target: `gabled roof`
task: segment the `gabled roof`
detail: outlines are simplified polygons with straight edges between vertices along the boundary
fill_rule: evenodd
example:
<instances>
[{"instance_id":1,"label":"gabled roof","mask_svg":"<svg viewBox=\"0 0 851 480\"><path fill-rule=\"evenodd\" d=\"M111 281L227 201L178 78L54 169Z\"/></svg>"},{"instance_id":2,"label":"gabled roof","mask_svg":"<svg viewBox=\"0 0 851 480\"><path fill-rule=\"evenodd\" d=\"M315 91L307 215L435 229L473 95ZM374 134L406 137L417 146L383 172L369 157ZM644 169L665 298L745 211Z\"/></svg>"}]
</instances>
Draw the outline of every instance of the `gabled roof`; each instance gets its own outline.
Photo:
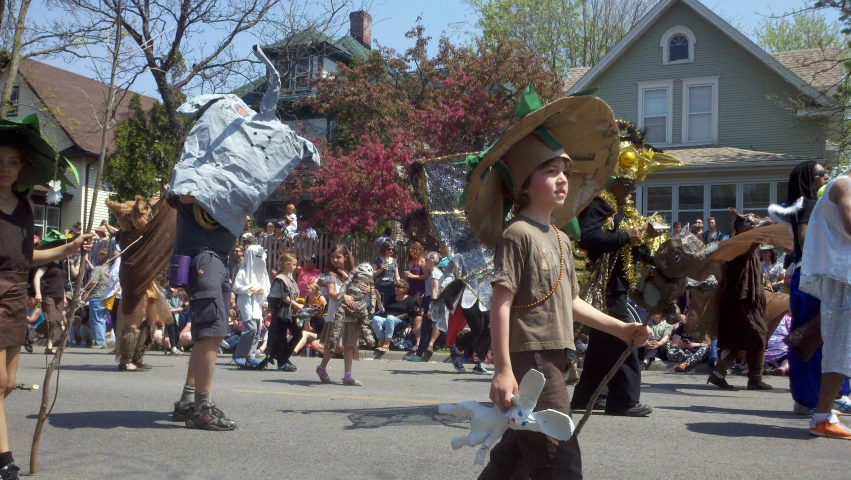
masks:
<instances>
[{"instance_id":1,"label":"gabled roof","mask_svg":"<svg viewBox=\"0 0 851 480\"><path fill-rule=\"evenodd\" d=\"M568 93L572 93L592 87L592 82L625 53L629 47L660 19L662 15L678 2L687 5L707 21L729 37L786 81L793 85L820 105L829 106L835 105L829 98L761 48L743 34L697 0L660 0L606 55L569 89Z\"/></svg>"},{"instance_id":2,"label":"gabled roof","mask_svg":"<svg viewBox=\"0 0 851 480\"><path fill-rule=\"evenodd\" d=\"M99 155L102 133L98 121L102 119L108 95L108 85L98 81L43 63L29 59L22 59L19 69L19 73L77 148L66 149L76 154ZM120 120L129 117L131 113L129 107L132 92L118 89L115 98L118 103L115 112L115 119ZM142 95L141 99L142 107L146 110L152 106L156 99ZM114 130L107 131L106 142L111 151Z\"/></svg>"},{"instance_id":3,"label":"gabled roof","mask_svg":"<svg viewBox=\"0 0 851 480\"><path fill-rule=\"evenodd\" d=\"M371 51L350 35L346 35L338 40L335 40L324 33L313 28L309 28L294 34L276 43L262 47L264 51L272 52L282 49L297 48L306 45L317 49L320 55L329 55L337 53L349 58L356 57L367 57Z\"/></svg>"},{"instance_id":4,"label":"gabled roof","mask_svg":"<svg viewBox=\"0 0 851 480\"><path fill-rule=\"evenodd\" d=\"M804 156L766 152L729 147L696 147L692 148L665 149L665 151L683 162L685 168L696 168L712 166L723 166L728 168L739 167L753 168L755 164L762 166L781 165L795 165L804 161L821 159ZM671 169L669 173L675 173L676 169Z\"/></svg>"},{"instance_id":5,"label":"gabled roof","mask_svg":"<svg viewBox=\"0 0 851 480\"><path fill-rule=\"evenodd\" d=\"M819 48L815 49L775 52L770 55L800 78L822 93L827 94L833 93L841 81L844 71L841 59L841 49L837 47L828 47L823 49Z\"/></svg>"},{"instance_id":6,"label":"gabled roof","mask_svg":"<svg viewBox=\"0 0 851 480\"><path fill-rule=\"evenodd\" d=\"M568 69L568 73L564 80L563 88L565 92L571 89L591 68L592 67L573 67Z\"/></svg>"}]
</instances>

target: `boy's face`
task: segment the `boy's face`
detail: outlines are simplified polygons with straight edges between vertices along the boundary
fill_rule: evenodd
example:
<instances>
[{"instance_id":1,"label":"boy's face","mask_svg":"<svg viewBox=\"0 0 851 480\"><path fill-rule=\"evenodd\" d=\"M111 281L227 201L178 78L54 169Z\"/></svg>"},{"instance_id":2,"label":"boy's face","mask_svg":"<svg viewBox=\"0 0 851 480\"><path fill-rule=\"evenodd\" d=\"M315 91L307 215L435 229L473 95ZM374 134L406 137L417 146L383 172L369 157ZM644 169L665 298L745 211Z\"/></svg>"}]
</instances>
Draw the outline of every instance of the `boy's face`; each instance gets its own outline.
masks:
<instances>
[{"instance_id":1,"label":"boy's face","mask_svg":"<svg viewBox=\"0 0 851 480\"><path fill-rule=\"evenodd\" d=\"M558 158L543 164L530 175L529 187L522 192L529 197L529 205L542 209L554 210L564 205L568 189L568 180L570 172L566 171L567 165L563 159Z\"/></svg>"}]
</instances>

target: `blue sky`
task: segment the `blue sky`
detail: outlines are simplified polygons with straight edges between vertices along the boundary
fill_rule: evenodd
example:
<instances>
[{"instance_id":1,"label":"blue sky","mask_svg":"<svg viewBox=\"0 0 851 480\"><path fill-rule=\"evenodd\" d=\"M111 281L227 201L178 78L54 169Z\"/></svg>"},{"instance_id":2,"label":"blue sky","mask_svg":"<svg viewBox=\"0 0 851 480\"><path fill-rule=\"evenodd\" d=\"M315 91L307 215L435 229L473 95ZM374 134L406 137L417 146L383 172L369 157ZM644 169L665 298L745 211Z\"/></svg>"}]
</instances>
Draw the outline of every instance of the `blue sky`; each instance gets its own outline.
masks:
<instances>
[{"instance_id":1,"label":"blue sky","mask_svg":"<svg viewBox=\"0 0 851 480\"><path fill-rule=\"evenodd\" d=\"M470 31L475 31L476 15L458 0L386 0L371 11L375 19L373 27L373 41L402 52L412 44L404 36L405 32L415 25L417 17L421 16L428 35L437 38L445 31L454 41L463 42ZM738 27L749 36L760 19L773 14L777 15L802 8L807 2L803 0L701 0L712 10ZM93 76L91 71L84 62L67 63L61 58L47 60L47 63L87 76ZM136 80L132 90L159 98L153 80L148 73ZM251 46L258 41L250 34L244 34L235 42L235 47L249 55ZM30 10L31 19L50 15L40 2ZM831 12L827 17L833 21L839 16Z\"/></svg>"}]
</instances>

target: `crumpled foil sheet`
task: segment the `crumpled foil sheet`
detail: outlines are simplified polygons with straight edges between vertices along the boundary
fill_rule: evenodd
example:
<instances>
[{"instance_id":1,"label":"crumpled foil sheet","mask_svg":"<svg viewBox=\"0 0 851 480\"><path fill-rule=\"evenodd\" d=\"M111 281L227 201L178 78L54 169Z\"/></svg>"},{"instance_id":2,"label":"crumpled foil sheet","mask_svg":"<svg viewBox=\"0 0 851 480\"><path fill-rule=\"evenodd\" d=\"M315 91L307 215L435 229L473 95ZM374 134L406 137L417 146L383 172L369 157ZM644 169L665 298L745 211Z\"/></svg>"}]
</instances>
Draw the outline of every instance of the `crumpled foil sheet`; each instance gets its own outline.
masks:
<instances>
[{"instance_id":1,"label":"crumpled foil sheet","mask_svg":"<svg viewBox=\"0 0 851 480\"><path fill-rule=\"evenodd\" d=\"M456 278L461 279L469 288L465 289L461 303L466 307L472 306L476 298L489 308L492 294L492 287L494 250L484 246L473 234L463 210L456 207L457 197L465 188L465 173L464 156L459 156L423 162L422 195L425 200L424 205L434 232L441 244L447 247L453 255L450 265Z\"/></svg>"}]
</instances>

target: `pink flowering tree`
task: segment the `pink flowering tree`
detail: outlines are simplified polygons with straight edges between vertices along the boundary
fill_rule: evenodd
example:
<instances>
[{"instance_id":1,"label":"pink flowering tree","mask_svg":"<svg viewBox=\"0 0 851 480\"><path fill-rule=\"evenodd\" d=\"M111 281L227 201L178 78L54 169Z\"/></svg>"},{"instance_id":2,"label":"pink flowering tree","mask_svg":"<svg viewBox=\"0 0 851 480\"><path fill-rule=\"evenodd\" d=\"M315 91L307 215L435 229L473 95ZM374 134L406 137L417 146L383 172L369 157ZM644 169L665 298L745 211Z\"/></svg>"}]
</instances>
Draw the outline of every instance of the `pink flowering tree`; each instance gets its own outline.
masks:
<instances>
[{"instance_id":1,"label":"pink flowering tree","mask_svg":"<svg viewBox=\"0 0 851 480\"><path fill-rule=\"evenodd\" d=\"M478 43L471 47L455 46L445 37L440 39L435 57L426 55L430 37L425 36L423 27L419 25L405 35L415 44L402 54L383 48L376 50L366 59L349 66L340 64L337 75L316 80L316 96L305 101L316 111L334 115L336 126L333 144L320 143L323 167L310 182L301 181L299 188L312 192L318 224L325 230L338 234L365 234L389 220L400 221L420 208L405 168L414 161L444 155L482 150L513 122L518 99L527 85L534 84L543 102L557 98L562 90L560 78L548 72L541 58L515 42Z\"/></svg>"}]
</instances>

